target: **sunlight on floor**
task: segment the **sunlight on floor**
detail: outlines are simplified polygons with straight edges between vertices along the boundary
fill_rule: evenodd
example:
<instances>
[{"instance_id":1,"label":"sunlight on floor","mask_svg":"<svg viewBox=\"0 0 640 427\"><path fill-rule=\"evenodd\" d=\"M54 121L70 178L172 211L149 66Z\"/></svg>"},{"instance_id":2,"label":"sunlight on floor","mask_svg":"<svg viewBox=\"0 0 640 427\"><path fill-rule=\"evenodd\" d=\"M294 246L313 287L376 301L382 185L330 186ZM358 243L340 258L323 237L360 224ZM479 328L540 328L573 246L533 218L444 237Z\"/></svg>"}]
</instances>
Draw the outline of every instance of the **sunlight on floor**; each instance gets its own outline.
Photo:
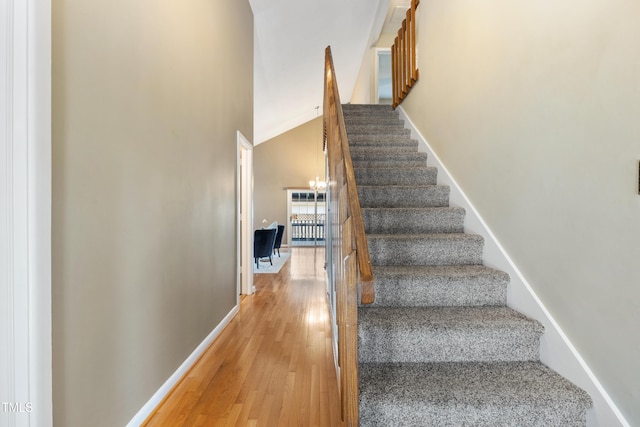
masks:
<instances>
[{"instance_id":1,"label":"sunlight on floor","mask_svg":"<svg viewBox=\"0 0 640 427\"><path fill-rule=\"evenodd\" d=\"M306 323L310 326L319 324L323 324L327 321L328 313L326 309L322 308L323 309L313 309L308 312L306 316Z\"/></svg>"},{"instance_id":2,"label":"sunlight on floor","mask_svg":"<svg viewBox=\"0 0 640 427\"><path fill-rule=\"evenodd\" d=\"M325 261L324 252L324 247L311 247L309 248L294 248L291 256L296 257L297 252L303 251L307 254L313 253L313 256L305 256L304 259L291 263L291 279L301 279L313 277L319 275L324 276L324 265Z\"/></svg>"}]
</instances>

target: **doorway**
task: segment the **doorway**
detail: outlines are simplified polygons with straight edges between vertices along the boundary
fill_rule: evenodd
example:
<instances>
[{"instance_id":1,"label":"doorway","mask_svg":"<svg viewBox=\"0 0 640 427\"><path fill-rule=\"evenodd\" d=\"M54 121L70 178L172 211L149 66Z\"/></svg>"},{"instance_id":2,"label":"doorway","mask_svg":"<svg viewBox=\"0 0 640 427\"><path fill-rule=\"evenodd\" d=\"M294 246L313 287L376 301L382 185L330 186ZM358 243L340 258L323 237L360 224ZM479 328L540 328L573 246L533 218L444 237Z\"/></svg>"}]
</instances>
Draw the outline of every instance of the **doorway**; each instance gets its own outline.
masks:
<instances>
[{"instance_id":1,"label":"doorway","mask_svg":"<svg viewBox=\"0 0 640 427\"><path fill-rule=\"evenodd\" d=\"M253 236L252 232L253 220L253 208L252 199L253 185L252 162L252 146L239 130L237 133L237 181L238 185L237 190L237 210L238 214L237 223L237 257L238 261L237 274L237 294L243 294L248 295L255 293L255 288L253 284Z\"/></svg>"},{"instance_id":2,"label":"doorway","mask_svg":"<svg viewBox=\"0 0 640 427\"><path fill-rule=\"evenodd\" d=\"M392 104L392 78L391 55L391 50L388 48L376 48L376 62L375 71L376 75L375 94L375 102L378 104Z\"/></svg>"},{"instance_id":3,"label":"doorway","mask_svg":"<svg viewBox=\"0 0 640 427\"><path fill-rule=\"evenodd\" d=\"M325 225L326 215L326 194L324 190L317 191L306 189L289 189L287 197L288 202L287 206L289 222L288 244L290 247L311 246L324 246L326 229Z\"/></svg>"}]
</instances>

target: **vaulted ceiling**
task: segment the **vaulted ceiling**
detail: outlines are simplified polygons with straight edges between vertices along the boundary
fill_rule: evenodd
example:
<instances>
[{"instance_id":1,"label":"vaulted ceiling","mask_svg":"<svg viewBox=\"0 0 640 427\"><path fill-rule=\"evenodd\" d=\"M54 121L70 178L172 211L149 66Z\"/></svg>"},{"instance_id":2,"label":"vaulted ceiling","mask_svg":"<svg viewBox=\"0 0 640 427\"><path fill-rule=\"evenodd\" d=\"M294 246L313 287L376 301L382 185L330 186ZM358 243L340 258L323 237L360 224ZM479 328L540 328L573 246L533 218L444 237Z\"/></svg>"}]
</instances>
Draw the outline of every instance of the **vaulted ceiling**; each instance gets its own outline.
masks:
<instances>
[{"instance_id":1,"label":"vaulted ceiling","mask_svg":"<svg viewBox=\"0 0 640 427\"><path fill-rule=\"evenodd\" d=\"M318 105L322 113L324 51L327 45L331 46L341 97L344 103L351 98L366 48L376 42L387 16L390 0L250 0L254 16L254 143L258 144L300 125L316 117Z\"/></svg>"}]
</instances>

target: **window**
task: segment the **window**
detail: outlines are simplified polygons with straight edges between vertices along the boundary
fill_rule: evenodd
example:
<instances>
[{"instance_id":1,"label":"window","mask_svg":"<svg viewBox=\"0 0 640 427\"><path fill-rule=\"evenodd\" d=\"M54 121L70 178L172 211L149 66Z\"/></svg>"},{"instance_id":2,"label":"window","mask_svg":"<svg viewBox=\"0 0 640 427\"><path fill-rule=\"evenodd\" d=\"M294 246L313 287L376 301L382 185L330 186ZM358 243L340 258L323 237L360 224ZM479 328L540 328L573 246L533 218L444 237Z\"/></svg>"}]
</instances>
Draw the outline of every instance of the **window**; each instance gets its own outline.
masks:
<instances>
[{"instance_id":1,"label":"window","mask_svg":"<svg viewBox=\"0 0 640 427\"><path fill-rule=\"evenodd\" d=\"M291 242L292 246L308 246L323 245L325 240L326 196L325 192L303 191L292 191L291 196Z\"/></svg>"}]
</instances>

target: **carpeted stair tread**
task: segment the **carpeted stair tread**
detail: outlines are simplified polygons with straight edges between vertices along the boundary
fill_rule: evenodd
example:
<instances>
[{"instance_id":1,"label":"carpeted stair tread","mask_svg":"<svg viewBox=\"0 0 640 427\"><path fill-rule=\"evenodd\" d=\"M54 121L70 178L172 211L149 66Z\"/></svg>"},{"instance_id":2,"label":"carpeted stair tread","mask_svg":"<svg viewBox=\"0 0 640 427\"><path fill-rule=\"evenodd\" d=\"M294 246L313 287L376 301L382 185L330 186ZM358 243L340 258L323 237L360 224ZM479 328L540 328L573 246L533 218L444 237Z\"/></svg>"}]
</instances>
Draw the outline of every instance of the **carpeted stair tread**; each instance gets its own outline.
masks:
<instances>
[{"instance_id":1,"label":"carpeted stair tread","mask_svg":"<svg viewBox=\"0 0 640 427\"><path fill-rule=\"evenodd\" d=\"M402 156L414 155L419 153L417 146L351 146L350 151L352 159L361 158L385 156L391 155ZM426 156L426 152L421 154Z\"/></svg>"},{"instance_id":2,"label":"carpeted stair tread","mask_svg":"<svg viewBox=\"0 0 640 427\"><path fill-rule=\"evenodd\" d=\"M547 367L538 362L508 362L486 363L473 363L380 364L360 364L360 426L464 426L519 426L564 427L585 425L585 410L591 406L591 400L586 393Z\"/></svg>"},{"instance_id":3,"label":"carpeted stair tread","mask_svg":"<svg viewBox=\"0 0 640 427\"><path fill-rule=\"evenodd\" d=\"M350 115L365 115L370 117L374 117L377 115L394 115L399 118L398 112L394 110L391 106L387 105L369 104L343 104L342 108L345 118Z\"/></svg>"},{"instance_id":4,"label":"carpeted stair tread","mask_svg":"<svg viewBox=\"0 0 640 427\"><path fill-rule=\"evenodd\" d=\"M380 153L376 153L365 155L357 154L352 154L352 159L354 168L394 168L394 169L411 167L416 168L421 167L425 167L427 163L427 153L411 152Z\"/></svg>"},{"instance_id":5,"label":"carpeted stair tread","mask_svg":"<svg viewBox=\"0 0 640 427\"><path fill-rule=\"evenodd\" d=\"M405 134L401 135L375 135L358 134L349 136L349 143L350 147L386 147L384 146L392 147L409 146L418 148L418 142L415 140L410 138L410 136Z\"/></svg>"},{"instance_id":6,"label":"carpeted stair tread","mask_svg":"<svg viewBox=\"0 0 640 427\"><path fill-rule=\"evenodd\" d=\"M418 159L426 162L427 158L427 153L419 152L415 150L390 149L386 148L381 150L370 150L362 151L355 149L351 151L352 160L374 160L376 161L389 160L402 161L400 160L410 161Z\"/></svg>"},{"instance_id":7,"label":"carpeted stair tread","mask_svg":"<svg viewBox=\"0 0 640 427\"><path fill-rule=\"evenodd\" d=\"M427 154L415 151L397 151L395 152L371 153L364 154L356 152L356 153L351 152L354 168L394 168L419 167L425 167L427 160Z\"/></svg>"},{"instance_id":8,"label":"carpeted stair tread","mask_svg":"<svg viewBox=\"0 0 640 427\"><path fill-rule=\"evenodd\" d=\"M361 307L358 312L358 341L360 362L458 362L481 361L518 361L537 360L539 356L539 339L544 330L541 324L507 307Z\"/></svg>"},{"instance_id":9,"label":"carpeted stair tread","mask_svg":"<svg viewBox=\"0 0 640 427\"><path fill-rule=\"evenodd\" d=\"M405 129L402 122L398 120L390 121L381 121L383 120L366 123L364 122L353 121L346 124L346 130L348 135L353 134L388 134L392 135L401 134L410 134L410 129Z\"/></svg>"},{"instance_id":10,"label":"carpeted stair tread","mask_svg":"<svg viewBox=\"0 0 640 427\"><path fill-rule=\"evenodd\" d=\"M484 239L480 236L464 233L423 233L419 234L367 234L367 241L370 253L370 257L372 265L449 265L482 264L482 255Z\"/></svg>"},{"instance_id":11,"label":"carpeted stair tread","mask_svg":"<svg viewBox=\"0 0 640 427\"><path fill-rule=\"evenodd\" d=\"M363 185L435 185L437 178L437 168L422 166L424 167L408 167L404 168L392 167L383 168L379 167L354 167L354 171L356 182L358 186Z\"/></svg>"},{"instance_id":12,"label":"carpeted stair tread","mask_svg":"<svg viewBox=\"0 0 640 427\"><path fill-rule=\"evenodd\" d=\"M374 266L375 294L375 306L487 306L506 305L507 293L507 287L510 279L507 273L481 265L454 265L452 266Z\"/></svg>"},{"instance_id":13,"label":"carpeted stair tread","mask_svg":"<svg viewBox=\"0 0 640 427\"><path fill-rule=\"evenodd\" d=\"M403 185L365 185L357 184L358 192L361 205L364 208L387 207L435 207L448 206L450 189L448 186L438 185L421 185L417 186Z\"/></svg>"},{"instance_id":14,"label":"carpeted stair tread","mask_svg":"<svg viewBox=\"0 0 640 427\"><path fill-rule=\"evenodd\" d=\"M386 113L381 113L372 118L372 117L366 114L353 113L349 113L345 115L345 123L347 126L374 125L398 125L403 126L403 122L399 118L397 114L391 114L384 112Z\"/></svg>"},{"instance_id":15,"label":"carpeted stair tread","mask_svg":"<svg viewBox=\"0 0 640 427\"><path fill-rule=\"evenodd\" d=\"M412 167L420 167L426 165L426 158L419 158L418 157L411 159L404 159L392 158L376 160L374 159L364 159L358 160L354 159L353 164L354 168L361 168L384 167L388 168L393 167L393 168Z\"/></svg>"},{"instance_id":16,"label":"carpeted stair tread","mask_svg":"<svg viewBox=\"0 0 640 427\"><path fill-rule=\"evenodd\" d=\"M348 125L346 131L348 138L358 135L363 136L367 135L386 136L401 136L410 137L410 130L400 127L395 127L389 126L382 125L378 126L366 126L358 127L352 126L351 129Z\"/></svg>"},{"instance_id":17,"label":"carpeted stair tread","mask_svg":"<svg viewBox=\"0 0 640 427\"><path fill-rule=\"evenodd\" d=\"M423 207L419 208L363 208L362 212L366 233L378 234L399 233L462 233L464 230L464 222L465 212L463 208L449 207Z\"/></svg>"}]
</instances>

